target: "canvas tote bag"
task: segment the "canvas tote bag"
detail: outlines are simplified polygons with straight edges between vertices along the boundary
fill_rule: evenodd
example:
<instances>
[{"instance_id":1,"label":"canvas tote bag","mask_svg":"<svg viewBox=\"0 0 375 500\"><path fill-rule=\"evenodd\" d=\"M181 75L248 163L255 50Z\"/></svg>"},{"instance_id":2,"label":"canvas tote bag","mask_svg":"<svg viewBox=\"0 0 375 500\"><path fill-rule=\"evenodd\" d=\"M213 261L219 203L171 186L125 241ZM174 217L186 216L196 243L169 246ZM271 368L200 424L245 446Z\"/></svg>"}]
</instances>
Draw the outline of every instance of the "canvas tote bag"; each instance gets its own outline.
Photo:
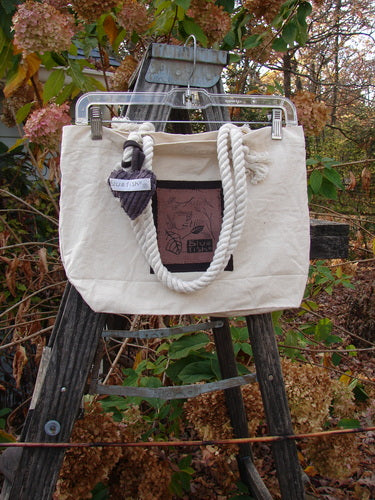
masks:
<instances>
[{"instance_id":1,"label":"canvas tote bag","mask_svg":"<svg viewBox=\"0 0 375 500\"><path fill-rule=\"evenodd\" d=\"M63 132L61 161L60 248L67 277L95 312L169 315L190 314L228 316L267 312L300 306L307 278L310 246L306 180L304 137L301 126L284 127L282 140L272 140L269 127L253 130L227 123L219 131L184 135L153 132L150 124L137 125L131 123L103 129L103 140L92 141L90 126L65 126ZM136 149L141 169L130 175Z\"/></svg>"}]
</instances>

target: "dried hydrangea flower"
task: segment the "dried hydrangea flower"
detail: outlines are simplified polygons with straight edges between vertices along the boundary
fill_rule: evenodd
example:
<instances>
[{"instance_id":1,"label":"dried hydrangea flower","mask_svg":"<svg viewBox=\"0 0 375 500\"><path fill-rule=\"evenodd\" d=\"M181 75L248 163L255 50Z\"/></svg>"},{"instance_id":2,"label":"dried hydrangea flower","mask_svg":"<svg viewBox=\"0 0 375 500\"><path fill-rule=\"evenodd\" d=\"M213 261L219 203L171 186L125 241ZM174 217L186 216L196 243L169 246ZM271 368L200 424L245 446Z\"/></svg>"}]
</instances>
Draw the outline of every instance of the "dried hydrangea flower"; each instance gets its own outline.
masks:
<instances>
[{"instance_id":1,"label":"dried hydrangea flower","mask_svg":"<svg viewBox=\"0 0 375 500\"><path fill-rule=\"evenodd\" d=\"M300 90L292 98L292 100L296 106L299 123L303 126L306 136L318 135L321 133L329 118L329 109L325 103L316 101L316 95L310 92Z\"/></svg>"},{"instance_id":2,"label":"dried hydrangea flower","mask_svg":"<svg viewBox=\"0 0 375 500\"><path fill-rule=\"evenodd\" d=\"M46 0L42 3L45 3L51 5L57 9L57 10L62 11L67 10L71 4L69 0Z\"/></svg>"},{"instance_id":3,"label":"dried hydrangea flower","mask_svg":"<svg viewBox=\"0 0 375 500\"><path fill-rule=\"evenodd\" d=\"M244 6L250 13L254 14L257 19L262 17L269 23L274 19L280 10L281 7L285 0L244 0Z\"/></svg>"},{"instance_id":4,"label":"dried hydrangea flower","mask_svg":"<svg viewBox=\"0 0 375 500\"><path fill-rule=\"evenodd\" d=\"M137 61L131 56L126 56L120 65L115 71L110 80L109 84L110 90L115 91L124 91L128 90L128 83L130 79L137 67Z\"/></svg>"},{"instance_id":5,"label":"dried hydrangea flower","mask_svg":"<svg viewBox=\"0 0 375 500\"><path fill-rule=\"evenodd\" d=\"M89 22L93 22L97 19L103 14L110 11L113 8L119 3L119 0L72 0L71 4L76 13L84 20Z\"/></svg>"},{"instance_id":6,"label":"dried hydrangea flower","mask_svg":"<svg viewBox=\"0 0 375 500\"><path fill-rule=\"evenodd\" d=\"M146 7L141 3L134 0L124 0L121 10L117 13L117 20L120 25L127 31L130 36L133 31L139 33L143 33L148 28L149 22L148 13Z\"/></svg>"},{"instance_id":7,"label":"dried hydrangea flower","mask_svg":"<svg viewBox=\"0 0 375 500\"><path fill-rule=\"evenodd\" d=\"M118 447L102 447L82 448L78 447L68 449L65 454L54 498L62 500L88 499L92 498L92 490L98 482L106 481L111 470L115 466L122 454L122 449ZM85 403L85 416L75 422L71 438L71 442L120 442L120 424L114 421L111 413L106 413L99 402Z\"/></svg>"},{"instance_id":8,"label":"dried hydrangea flower","mask_svg":"<svg viewBox=\"0 0 375 500\"><path fill-rule=\"evenodd\" d=\"M60 106L53 103L36 110L30 115L25 124L24 129L25 135L33 142L44 146L50 150L55 151L59 149L61 138L62 127L71 123L71 118L69 114L69 105L65 103Z\"/></svg>"},{"instance_id":9,"label":"dried hydrangea flower","mask_svg":"<svg viewBox=\"0 0 375 500\"><path fill-rule=\"evenodd\" d=\"M15 114L25 105L31 102L33 102L35 97L33 88L29 85L25 84L20 87L9 97L3 100L2 105L2 113L0 116L1 121L8 127L16 127Z\"/></svg>"},{"instance_id":10,"label":"dried hydrangea flower","mask_svg":"<svg viewBox=\"0 0 375 500\"><path fill-rule=\"evenodd\" d=\"M53 51L58 52L68 50L76 30L74 19L70 14L61 12L51 5L28 0L24 3L19 5L16 12L13 17L14 40L16 45L26 54L34 52L38 52L43 53L47 51Z\"/></svg>"},{"instance_id":11,"label":"dried hydrangea flower","mask_svg":"<svg viewBox=\"0 0 375 500\"><path fill-rule=\"evenodd\" d=\"M225 11L222 6L218 6L212 1L203 2L200 0L192 0L187 14L200 26L207 37L210 45L211 45L222 40L222 39L231 28L231 19L229 13Z\"/></svg>"}]
</instances>

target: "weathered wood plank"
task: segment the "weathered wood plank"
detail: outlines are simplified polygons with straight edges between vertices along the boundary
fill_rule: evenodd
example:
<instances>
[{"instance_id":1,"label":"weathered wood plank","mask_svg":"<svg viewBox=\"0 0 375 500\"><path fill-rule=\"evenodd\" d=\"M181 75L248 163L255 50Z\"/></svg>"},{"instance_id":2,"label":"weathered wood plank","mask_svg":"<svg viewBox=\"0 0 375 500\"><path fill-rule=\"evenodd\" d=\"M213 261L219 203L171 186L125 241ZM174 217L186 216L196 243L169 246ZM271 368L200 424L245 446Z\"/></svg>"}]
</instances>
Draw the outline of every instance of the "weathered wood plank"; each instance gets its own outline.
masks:
<instances>
[{"instance_id":1,"label":"weathered wood plank","mask_svg":"<svg viewBox=\"0 0 375 500\"><path fill-rule=\"evenodd\" d=\"M153 388L145 387L138 387L111 385L104 385L98 384L94 389L94 393L106 395L112 395L148 398L157 398L165 400L180 399L185 399L195 397L205 393L236 387L254 382L256 379L256 374L246 374L248 375L234 377L214 382L202 384L188 384L181 386L169 386Z\"/></svg>"},{"instance_id":2,"label":"weathered wood plank","mask_svg":"<svg viewBox=\"0 0 375 500\"><path fill-rule=\"evenodd\" d=\"M344 258L348 258L349 238L349 226L348 224L322 220L310 219L310 259L323 259Z\"/></svg>"},{"instance_id":3,"label":"weathered wood plank","mask_svg":"<svg viewBox=\"0 0 375 500\"><path fill-rule=\"evenodd\" d=\"M258 472L253 463L253 456L250 443L243 443L239 445L239 452L237 459L241 478L248 486L251 492L257 499L272 500L272 497L263 482ZM238 373L228 319L225 319L222 327L218 327L213 329L214 336L221 374L223 378L237 377ZM235 438L245 437L249 437L247 418L241 391L239 387L224 390L226 404L233 429ZM221 319L212 317L212 322Z\"/></svg>"},{"instance_id":4,"label":"weathered wood plank","mask_svg":"<svg viewBox=\"0 0 375 500\"><path fill-rule=\"evenodd\" d=\"M125 330L105 330L102 335L104 339L106 337L123 338L139 338L143 339L162 338L184 333L192 333L197 332L203 330L208 330L216 326L221 326L222 320L221 320L216 323L212 322L199 323L195 324L180 326L155 329L131 330L133 331Z\"/></svg>"},{"instance_id":5,"label":"weathered wood plank","mask_svg":"<svg viewBox=\"0 0 375 500\"><path fill-rule=\"evenodd\" d=\"M164 122L168 119L171 109L169 106L156 105L147 107L145 106L130 105L126 111L127 118L136 121L151 121L160 122L155 124L156 130L163 131L166 125ZM135 81L131 85L131 90L137 92L161 92L170 90L171 86L166 84L154 83L150 83L146 82L145 77L147 71L150 65L151 55L151 48L149 48L145 55L136 77Z\"/></svg>"},{"instance_id":6,"label":"weathered wood plank","mask_svg":"<svg viewBox=\"0 0 375 500\"><path fill-rule=\"evenodd\" d=\"M293 434L293 430L281 367L278 349L270 313L246 317L250 341L253 351L257 375L262 396L269 434L283 436ZM282 498L286 500L301 500L305 497L301 471L295 442L291 440L285 440L273 443L272 447Z\"/></svg>"},{"instance_id":7,"label":"weathered wood plank","mask_svg":"<svg viewBox=\"0 0 375 500\"><path fill-rule=\"evenodd\" d=\"M23 440L30 442L62 442L69 441L72 428L81 403L85 385L91 365L104 324L105 315L94 313L83 300L74 288L71 286L58 323L58 331L55 337L52 349L51 356L34 410L30 411L27 429ZM12 486L7 486L3 493L2 500L28 500L32 499L45 500L50 499L55 489L55 485L63 458L64 450L51 448L35 449L24 448L22 452ZM55 436L48 435L45 430L45 423L56 420L60 425L60 432Z\"/></svg>"}]
</instances>

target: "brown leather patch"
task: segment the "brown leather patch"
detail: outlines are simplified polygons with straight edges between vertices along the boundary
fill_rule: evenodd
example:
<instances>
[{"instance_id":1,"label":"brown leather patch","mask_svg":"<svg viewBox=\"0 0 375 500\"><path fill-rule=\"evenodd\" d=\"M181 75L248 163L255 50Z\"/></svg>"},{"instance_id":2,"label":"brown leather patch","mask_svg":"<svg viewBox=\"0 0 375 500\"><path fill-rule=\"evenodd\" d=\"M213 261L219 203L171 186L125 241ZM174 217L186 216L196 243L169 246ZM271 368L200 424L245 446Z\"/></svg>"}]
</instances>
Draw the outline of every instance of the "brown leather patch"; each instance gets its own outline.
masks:
<instances>
[{"instance_id":1,"label":"brown leather patch","mask_svg":"<svg viewBox=\"0 0 375 500\"><path fill-rule=\"evenodd\" d=\"M159 248L162 263L172 272L205 271L212 260L219 236L221 227L223 208L223 195L220 181L184 182L186 181L158 181L156 192L153 199L153 208ZM229 263L226 270L232 270L231 263Z\"/></svg>"}]
</instances>

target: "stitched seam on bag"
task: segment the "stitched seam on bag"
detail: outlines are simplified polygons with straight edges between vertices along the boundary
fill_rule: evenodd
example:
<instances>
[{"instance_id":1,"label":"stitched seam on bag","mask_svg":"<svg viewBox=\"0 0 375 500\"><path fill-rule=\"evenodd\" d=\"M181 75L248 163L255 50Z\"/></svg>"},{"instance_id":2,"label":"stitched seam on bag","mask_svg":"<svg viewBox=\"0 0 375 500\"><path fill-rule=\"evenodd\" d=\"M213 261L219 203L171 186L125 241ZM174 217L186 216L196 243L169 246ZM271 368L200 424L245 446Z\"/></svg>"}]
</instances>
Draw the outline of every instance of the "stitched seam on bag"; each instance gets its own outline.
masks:
<instances>
[{"instance_id":1,"label":"stitched seam on bag","mask_svg":"<svg viewBox=\"0 0 375 500\"><path fill-rule=\"evenodd\" d=\"M221 277L217 278L217 281L233 282L253 280L268 278L272 279L277 278L295 278L297 277L306 278L308 274L301 273L299 274L293 274L273 275L269 276L262 275L242 278L240 277L236 278L232 276L225 277ZM86 278L80 277L75 278L74 275L70 274L70 279L79 281L83 280L86 281L91 280L89 281L118 282L125 283L156 284L160 282L156 279L151 281L149 280L136 280L132 279L126 280L122 278L117 279L89 277Z\"/></svg>"}]
</instances>

